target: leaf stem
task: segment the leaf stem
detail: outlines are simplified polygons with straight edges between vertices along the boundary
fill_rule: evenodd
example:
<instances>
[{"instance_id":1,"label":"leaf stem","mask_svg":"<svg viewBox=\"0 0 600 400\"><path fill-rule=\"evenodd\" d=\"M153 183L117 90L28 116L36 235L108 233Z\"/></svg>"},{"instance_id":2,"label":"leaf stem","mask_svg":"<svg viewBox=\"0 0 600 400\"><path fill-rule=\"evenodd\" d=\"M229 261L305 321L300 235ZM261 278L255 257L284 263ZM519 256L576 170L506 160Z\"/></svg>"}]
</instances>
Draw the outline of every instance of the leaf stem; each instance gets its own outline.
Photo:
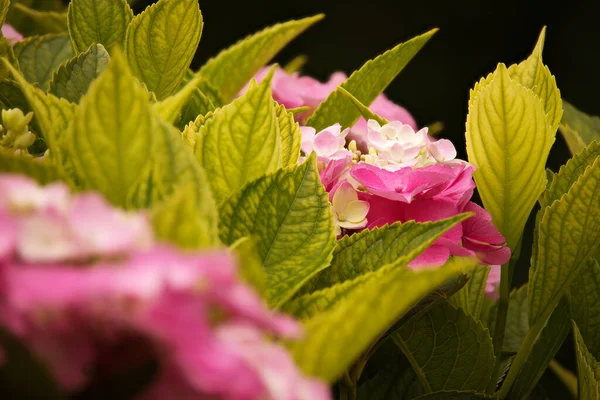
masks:
<instances>
[{"instance_id":1,"label":"leaf stem","mask_svg":"<svg viewBox=\"0 0 600 400\"><path fill-rule=\"evenodd\" d=\"M577 398L578 387L578 383L577 378L572 372L564 367L554 359L550 361L549 367L565 386L571 394L573 399Z\"/></svg>"},{"instance_id":2,"label":"leaf stem","mask_svg":"<svg viewBox=\"0 0 600 400\"><path fill-rule=\"evenodd\" d=\"M501 268L501 279L497 313L493 339L493 344L495 357L495 361L492 376L485 391L490 394L494 392L496 388L501 361L502 348L503 344L509 303L511 282L512 280L512 270L514 266L514 260L513 258Z\"/></svg>"}]
</instances>

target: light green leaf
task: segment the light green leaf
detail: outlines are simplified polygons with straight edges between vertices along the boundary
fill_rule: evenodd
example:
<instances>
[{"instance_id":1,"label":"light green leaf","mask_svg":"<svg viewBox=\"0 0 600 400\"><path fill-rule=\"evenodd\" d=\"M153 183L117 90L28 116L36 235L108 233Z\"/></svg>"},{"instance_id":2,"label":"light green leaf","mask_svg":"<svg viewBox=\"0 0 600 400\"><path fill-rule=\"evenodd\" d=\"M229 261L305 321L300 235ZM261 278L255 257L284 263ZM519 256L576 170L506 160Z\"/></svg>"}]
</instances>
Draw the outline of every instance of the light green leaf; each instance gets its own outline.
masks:
<instances>
[{"instance_id":1,"label":"light green leaf","mask_svg":"<svg viewBox=\"0 0 600 400\"><path fill-rule=\"evenodd\" d=\"M282 105L276 105L277 120L279 127L281 142L281 163L283 168L296 165L298 162L300 154L302 135L298 124L294 119L294 115Z\"/></svg>"},{"instance_id":2,"label":"light green leaf","mask_svg":"<svg viewBox=\"0 0 600 400\"><path fill-rule=\"evenodd\" d=\"M231 247L237 256L238 262L238 268L241 278L259 293L266 297L268 287L267 284L267 276L262 266L262 261L259 255L255 242L249 238L245 237L238 240Z\"/></svg>"},{"instance_id":3,"label":"light green leaf","mask_svg":"<svg viewBox=\"0 0 600 400\"><path fill-rule=\"evenodd\" d=\"M524 61L517 65L513 65L509 67L508 72L511 78L532 91L542 100L547 118L547 122L550 127L551 132L555 134L562 116L562 102L560 96L560 92L557 87L555 79L547 67L542 63L542 52L545 39L545 34L546 28L544 27L541 32L537 43L531 55Z\"/></svg>"},{"instance_id":4,"label":"light green leaf","mask_svg":"<svg viewBox=\"0 0 600 400\"><path fill-rule=\"evenodd\" d=\"M12 9L14 13L19 15L24 24L28 25L27 36L48 34L49 33L67 33L67 14L65 13L53 11L42 11L30 8L20 3L15 3Z\"/></svg>"},{"instance_id":5,"label":"light green leaf","mask_svg":"<svg viewBox=\"0 0 600 400\"><path fill-rule=\"evenodd\" d=\"M600 267L595 259L589 259L571 285L569 299L572 319L576 322L582 336L585 340L591 353L595 357L600 356L600 329Z\"/></svg>"},{"instance_id":6,"label":"light green leaf","mask_svg":"<svg viewBox=\"0 0 600 400\"><path fill-rule=\"evenodd\" d=\"M73 47L77 53L84 51L94 44L101 44L110 51L116 46L122 47L124 45L127 29L133 18L133 12L125 0L72 0L69 6L68 15L68 28Z\"/></svg>"},{"instance_id":7,"label":"light green leaf","mask_svg":"<svg viewBox=\"0 0 600 400\"><path fill-rule=\"evenodd\" d=\"M505 334L503 344L503 351L506 352L517 353L526 335L529 328L529 324L527 312L527 285L524 285L518 289L513 290L510 295Z\"/></svg>"},{"instance_id":8,"label":"light green leaf","mask_svg":"<svg viewBox=\"0 0 600 400\"><path fill-rule=\"evenodd\" d=\"M446 303L441 303L425 313L411 319L394 334L392 338L409 360L426 391L426 392L446 390L465 390L484 391L491 378L495 357L491 338L487 329L480 323L461 309L457 309Z\"/></svg>"},{"instance_id":9,"label":"light green leaf","mask_svg":"<svg viewBox=\"0 0 600 400\"><path fill-rule=\"evenodd\" d=\"M313 154L301 165L279 171L250 183L232 196L220 208L220 236L223 243L231 244L242 237L251 236L257 240L258 249L269 284L268 303L272 306L279 307L289 300L310 278L329 265L335 241L331 210L328 195L320 180L315 157Z\"/></svg>"},{"instance_id":10,"label":"light green leaf","mask_svg":"<svg viewBox=\"0 0 600 400\"><path fill-rule=\"evenodd\" d=\"M70 176L62 172L66 169L65 160L65 147L61 146L60 142L64 139L67 128L73 117L76 106L64 99L60 99L51 94L46 93L25 80L23 76L7 62L4 63L11 71L30 107L34 114L34 120L39 127L47 147L50 151L50 158L53 163L59 170L62 176Z\"/></svg>"},{"instance_id":11,"label":"light green leaf","mask_svg":"<svg viewBox=\"0 0 600 400\"><path fill-rule=\"evenodd\" d=\"M532 208L546 186L545 163L554 139L554 133L547 121L543 102L534 93L511 78L504 64L499 64L495 72L479 82L471 92L466 130L468 160L477 167L474 176L482 200L487 211L491 214L494 224L505 237L510 248L514 251L521 237L525 224Z\"/></svg>"},{"instance_id":12,"label":"light green leaf","mask_svg":"<svg viewBox=\"0 0 600 400\"><path fill-rule=\"evenodd\" d=\"M307 285L307 289L311 291L328 287L378 269L387 264L393 264L404 267L432 244L435 240L457 224L468 218L471 214L462 214L451 218L434 222L418 223L411 221L404 223L395 223L389 226L377 227L370 230L365 230L350 236L345 236L337 242L333 255L331 266L322 272Z\"/></svg>"},{"instance_id":13,"label":"light green leaf","mask_svg":"<svg viewBox=\"0 0 600 400\"><path fill-rule=\"evenodd\" d=\"M178 91L174 94L154 104L153 107L166 122L173 123L181 117L182 111L186 105L190 102L195 94L199 92L203 95L196 86L200 80L199 78L194 78L188 82ZM210 100L204 96L202 100L210 102ZM192 120L196 118L199 114L192 116Z\"/></svg>"},{"instance_id":14,"label":"light green leaf","mask_svg":"<svg viewBox=\"0 0 600 400\"><path fill-rule=\"evenodd\" d=\"M18 61L14 53L12 46L10 46L6 38L0 34L0 58L6 58L15 68L20 69ZM5 79L9 77L9 72L7 68L4 63L0 63L0 81L4 81Z\"/></svg>"},{"instance_id":15,"label":"light green leaf","mask_svg":"<svg viewBox=\"0 0 600 400\"><path fill-rule=\"evenodd\" d=\"M593 162L562 197L544 210L539 223L537 235L537 251L535 261L535 268L530 277L528 303L530 324L543 323L554 309L587 258L594 254L600 242L600 203L596 200L600 194L600 157ZM553 181L560 179L560 174Z\"/></svg>"},{"instance_id":16,"label":"light green leaf","mask_svg":"<svg viewBox=\"0 0 600 400\"><path fill-rule=\"evenodd\" d=\"M126 44L126 53L129 64L135 76L144 82L153 93L161 100L172 94L179 86L186 73L198 46L203 28L203 21L197 0L159 0L133 19L127 31Z\"/></svg>"},{"instance_id":17,"label":"light green leaf","mask_svg":"<svg viewBox=\"0 0 600 400\"><path fill-rule=\"evenodd\" d=\"M48 34L48 35L32 37L25 40L14 45L14 51L19 63L22 74L28 81L36 85L42 89L47 90L49 82L54 71L64 62L73 57L73 52L70 44L69 37L65 34Z\"/></svg>"},{"instance_id":18,"label":"light green leaf","mask_svg":"<svg viewBox=\"0 0 600 400\"><path fill-rule=\"evenodd\" d=\"M80 99L87 91L91 82L95 80L105 70L110 58L104 47L100 44L96 44L91 46L88 50L71 59L65 63L61 65L53 75L49 85L49 92L66 99L73 103L78 103Z\"/></svg>"},{"instance_id":19,"label":"light green leaf","mask_svg":"<svg viewBox=\"0 0 600 400\"><path fill-rule=\"evenodd\" d=\"M227 197L247 183L274 171L281 166L281 141L274 104L271 95L270 78L259 85L253 86L242 96L220 109L215 111L213 117L204 123L198 135L202 137L202 142L197 142L195 148L195 154L210 177L210 183L212 191L218 204L222 203Z\"/></svg>"},{"instance_id":20,"label":"light green leaf","mask_svg":"<svg viewBox=\"0 0 600 400\"><path fill-rule=\"evenodd\" d=\"M479 393L472 391L439 391L419 396L413 400L491 400L498 398L484 393Z\"/></svg>"},{"instance_id":21,"label":"light green leaf","mask_svg":"<svg viewBox=\"0 0 600 400\"><path fill-rule=\"evenodd\" d=\"M209 60L197 73L221 91L225 101L232 99L264 65L268 63L276 54L292 40L318 21L322 19L324 15L318 15L311 17L287 22L269 27L238 42L220 53L215 57Z\"/></svg>"},{"instance_id":22,"label":"light green leaf","mask_svg":"<svg viewBox=\"0 0 600 400\"><path fill-rule=\"evenodd\" d=\"M372 112L367 106L362 103L358 99L345 89L341 86L336 89L343 95L349 99L354 105L362 116L367 121L372 119L376 121L381 125L385 125L389 122L385 119Z\"/></svg>"},{"instance_id":23,"label":"light green leaf","mask_svg":"<svg viewBox=\"0 0 600 400\"><path fill-rule=\"evenodd\" d=\"M596 140L600 141L600 117L587 115L566 101L563 101L564 112L562 118L559 128L572 154L577 153L587 145Z\"/></svg>"},{"instance_id":24,"label":"light green leaf","mask_svg":"<svg viewBox=\"0 0 600 400\"><path fill-rule=\"evenodd\" d=\"M459 307L466 313L471 315L476 320L480 320L482 307L485 299L485 290L490 269L490 266L480 266L482 267L473 270L470 275L467 284L457 293L451 298L451 302L455 307Z\"/></svg>"},{"instance_id":25,"label":"light green leaf","mask_svg":"<svg viewBox=\"0 0 600 400\"><path fill-rule=\"evenodd\" d=\"M404 68L438 29L434 29L424 34L416 37L391 49L374 59L369 61L356 71L340 86L351 94L361 103L368 107L375 100ZM318 131L339 122L343 127L350 127L359 119L360 113L353 102L336 89L319 106L308 120L306 124L313 127Z\"/></svg>"},{"instance_id":26,"label":"light green leaf","mask_svg":"<svg viewBox=\"0 0 600 400\"><path fill-rule=\"evenodd\" d=\"M0 107L3 109L19 108L25 113L31 111L28 103L19 85L16 81L9 79L0 80ZM0 65L0 69L5 68L3 61ZM40 129L35 129L36 133ZM33 123L35 125L35 118Z\"/></svg>"},{"instance_id":27,"label":"light green leaf","mask_svg":"<svg viewBox=\"0 0 600 400\"><path fill-rule=\"evenodd\" d=\"M88 92L81 100L81 104L74 117L69 129L70 155L78 175L81 179L84 187L100 191L113 204L126 207L129 191L146 169L149 168L153 137L152 132L158 128L145 91L134 79L123 58L120 54L115 53L104 73L90 85Z\"/></svg>"},{"instance_id":28,"label":"light green leaf","mask_svg":"<svg viewBox=\"0 0 600 400\"><path fill-rule=\"evenodd\" d=\"M536 386L550 362L553 359L565 340L570 330L569 319L569 308L567 302L563 299L555 309L548 321L539 334L534 343L530 353L526 356L526 360L522 365L508 395L507 399L512 400L518 400L525 399L532 391Z\"/></svg>"},{"instance_id":29,"label":"light green leaf","mask_svg":"<svg viewBox=\"0 0 600 400\"><path fill-rule=\"evenodd\" d=\"M151 219L155 234L157 238L175 244L184 249L197 249L215 246L219 243L217 226L209 220L205 219L201 209L199 211L196 196L196 188L188 184L177 189L174 194L166 199L162 204L158 204L152 211L151 215Z\"/></svg>"},{"instance_id":30,"label":"light green leaf","mask_svg":"<svg viewBox=\"0 0 600 400\"><path fill-rule=\"evenodd\" d=\"M385 333L387 329L413 306L435 289L460 275L465 269L473 266L474 261L465 259L454 259L440 269L413 271L398 268L382 269L374 272L370 280L352 293L336 307L312 318L305 323L305 336L300 340L289 344L288 346L296 362L305 373L319 377L333 383L360 355L367 350Z\"/></svg>"},{"instance_id":31,"label":"light green leaf","mask_svg":"<svg viewBox=\"0 0 600 400\"><path fill-rule=\"evenodd\" d=\"M16 155L13 153L6 151L0 150L0 172L5 173L13 173L26 175L41 184L44 184L55 181L60 179L57 170L51 165L47 161L45 162L20 155Z\"/></svg>"},{"instance_id":32,"label":"light green leaf","mask_svg":"<svg viewBox=\"0 0 600 400\"><path fill-rule=\"evenodd\" d=\"M600 366L594 357L589 351L586 346L576 323L573 320L573 328L575 339L575 345L577 361L578 377L578 398L584 400L596 400L600 399L600 383L598 380L598 373Z\"/></svg>"},{"instance_id":33,"label":"light green leaf","mask_svg":"<svg viewBox=\"0 0 600 400\"><path fill-rule=\"evenodd\" d=\"M300 72L303 67L308 61L308 57L305 55L298 55L291 60L283 67L284 71L290 74L297 72Z\"/></svg>"}]
</instances>

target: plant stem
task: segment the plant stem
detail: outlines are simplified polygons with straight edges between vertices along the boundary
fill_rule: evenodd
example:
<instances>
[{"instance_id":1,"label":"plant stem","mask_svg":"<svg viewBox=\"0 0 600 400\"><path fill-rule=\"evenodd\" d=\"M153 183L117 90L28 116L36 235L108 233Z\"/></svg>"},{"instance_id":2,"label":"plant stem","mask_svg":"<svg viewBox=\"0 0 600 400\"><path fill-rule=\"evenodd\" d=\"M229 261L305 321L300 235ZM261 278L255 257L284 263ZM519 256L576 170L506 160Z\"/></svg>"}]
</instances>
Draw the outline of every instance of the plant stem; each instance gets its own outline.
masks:
<instances>
[{"instance_id":1,"label":"plant stem","mask_svg":"<svg viewBox=\"0 0 600 400\"><path fill-rule=\"evenodd\" d=\"M494 392L496 388L497 381L501 360L502 349L504 338L509 303L510 291L512 276L512 268L514 267L513 258L508 263L503 266L501 270L501 278L499 298L494 331L493 344L495 356L495 362L491 379L486 389L486 393L490 394Z\"/></svg>"},{"instance_id":2,"label":"plant stem","mask_svg":"<svg viewBox=\"0 0 600 400\"><path fill-rule=\"evenodd\" d=\"M555 360L551 360L549 365L550 369L554 372L556 376L560 379L571 394L573 399L577 398L578 387L578 383L577 378L571 371L565 368L559 363Z\"/></svg>"}]
</instances>

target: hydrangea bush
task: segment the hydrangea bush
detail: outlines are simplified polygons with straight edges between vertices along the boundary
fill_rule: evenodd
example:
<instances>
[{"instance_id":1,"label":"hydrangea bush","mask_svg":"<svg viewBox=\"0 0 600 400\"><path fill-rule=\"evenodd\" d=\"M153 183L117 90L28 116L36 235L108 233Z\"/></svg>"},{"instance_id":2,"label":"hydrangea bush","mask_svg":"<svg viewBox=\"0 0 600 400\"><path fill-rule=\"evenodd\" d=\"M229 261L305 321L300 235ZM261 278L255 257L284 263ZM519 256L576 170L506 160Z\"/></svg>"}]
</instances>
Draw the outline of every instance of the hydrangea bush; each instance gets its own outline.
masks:
<instances>
[{"instance_id":1,"label":"hydrangea bush","mask_svg":"<svg viewBox=\"0 0 600 400\"><path fill-rule=\"evenodd\" d=\"M466 122L467 161L458 159L455 144L418 124L408 111L385 96L382 92L437 31L428 31L375 57L349 76L337 71L324 83L301 73L301 57L282 67L270 62L287 43L324 17L320 15L274 25L237 42L195 71L189 68L202 36L203 20L197 0L159 0L136 16L125 0L72 0L66 10L59 1L0 1L0 107L0 395L12 399L230 399L234 400L409 399L526 399L539 392L541 375L550 367L575 398L595 400L599 396L600 314L600 141L600 122L562 100L554 78L542 60L545 30L527 60L508 66L501 64L471 89ZM528 284L513 288L511 283L530 214L535 225ZM545 170L546 159L560 130L574 156L558 171ZM576 371L563 368L553 359L571 331Z\"/></svg>"}]
</instances>

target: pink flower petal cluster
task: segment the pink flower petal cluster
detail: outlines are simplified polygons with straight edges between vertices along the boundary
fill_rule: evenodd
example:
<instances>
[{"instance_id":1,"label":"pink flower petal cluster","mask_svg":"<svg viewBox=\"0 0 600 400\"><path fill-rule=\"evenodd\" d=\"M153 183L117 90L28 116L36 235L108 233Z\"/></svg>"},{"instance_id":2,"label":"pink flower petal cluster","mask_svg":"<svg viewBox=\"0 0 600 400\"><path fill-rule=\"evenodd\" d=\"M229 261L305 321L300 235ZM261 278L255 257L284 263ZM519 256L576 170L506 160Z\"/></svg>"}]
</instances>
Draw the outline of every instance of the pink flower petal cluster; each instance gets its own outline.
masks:
<instances>
[{"instance_id":1,"label":"pink flower petal cluster","mask_svg":"<svg viewBox=\"0 0 600 400\"><path fill-rule=\"evenodd\" d=\"M368 150L366 155L355 149L349 156L338 144L335 152L328 153L344 155L327 158L325 153L318 154L321 180L329 194L332 203L336 230L340 234L351 234L357 230L413 220L419 222L436 221L467 212L474 213L472 217L448 231L408 266L414 268L437 267L443 265L450 256L477 256L483 264L492 266L485 292L491 297L495 296L499 280L499 266L507 262L510 257L510 250L504 245L505 240L492 223L490 215L482 208L470 201L476 186L472 178L474 167L465 161L456 159L457 152L452 143L446 139L436 140L428 136L426 128L416 131L409 125L396 120L383 126L370 119L364 143ZM322 132L339 131L339 127L329 127ZM319 132L310 136L316 138L323 133ZM309 145L302 150L312 150Z\"/></svg>"},{"instance_id":2,"label":"pink flower petal cluster","mask_svg":"<svg viewBox=\"0 0 600 400\"><path fill-rule=\"evenodd\" d=\"M200 253L182 253L171 247L153 244L150 228L144 214L117 211L95 194L71 195L62 183L41 187L25 178L0 174L0 326L22 340L38 359L44 362L62 387L69 392L81 391L89 382L156 361L160 367L156 377L142 395L143 400L172 398L191 399L219 398L236 400L255 399L321 400L331 398L328 388L321 382L303 377L283 347L268 339L266 335L293 338L300 334L299 325L287 316L270 312L255 293L238 279L234 255L225 250Z\"/></svg>"},{"instance_id":3,"label":"pink flower petal cluster","mask_svg":"<svg viewBox=\"0 0 600 400\"><path fill-rule=\"evenodd\" d=\"M3 24L1 29L2 31L2 35L6 38L9 45L12 45L23 40L23 35L18 32L12 26L8 24Z\"/></svg>"}]
</instances>

